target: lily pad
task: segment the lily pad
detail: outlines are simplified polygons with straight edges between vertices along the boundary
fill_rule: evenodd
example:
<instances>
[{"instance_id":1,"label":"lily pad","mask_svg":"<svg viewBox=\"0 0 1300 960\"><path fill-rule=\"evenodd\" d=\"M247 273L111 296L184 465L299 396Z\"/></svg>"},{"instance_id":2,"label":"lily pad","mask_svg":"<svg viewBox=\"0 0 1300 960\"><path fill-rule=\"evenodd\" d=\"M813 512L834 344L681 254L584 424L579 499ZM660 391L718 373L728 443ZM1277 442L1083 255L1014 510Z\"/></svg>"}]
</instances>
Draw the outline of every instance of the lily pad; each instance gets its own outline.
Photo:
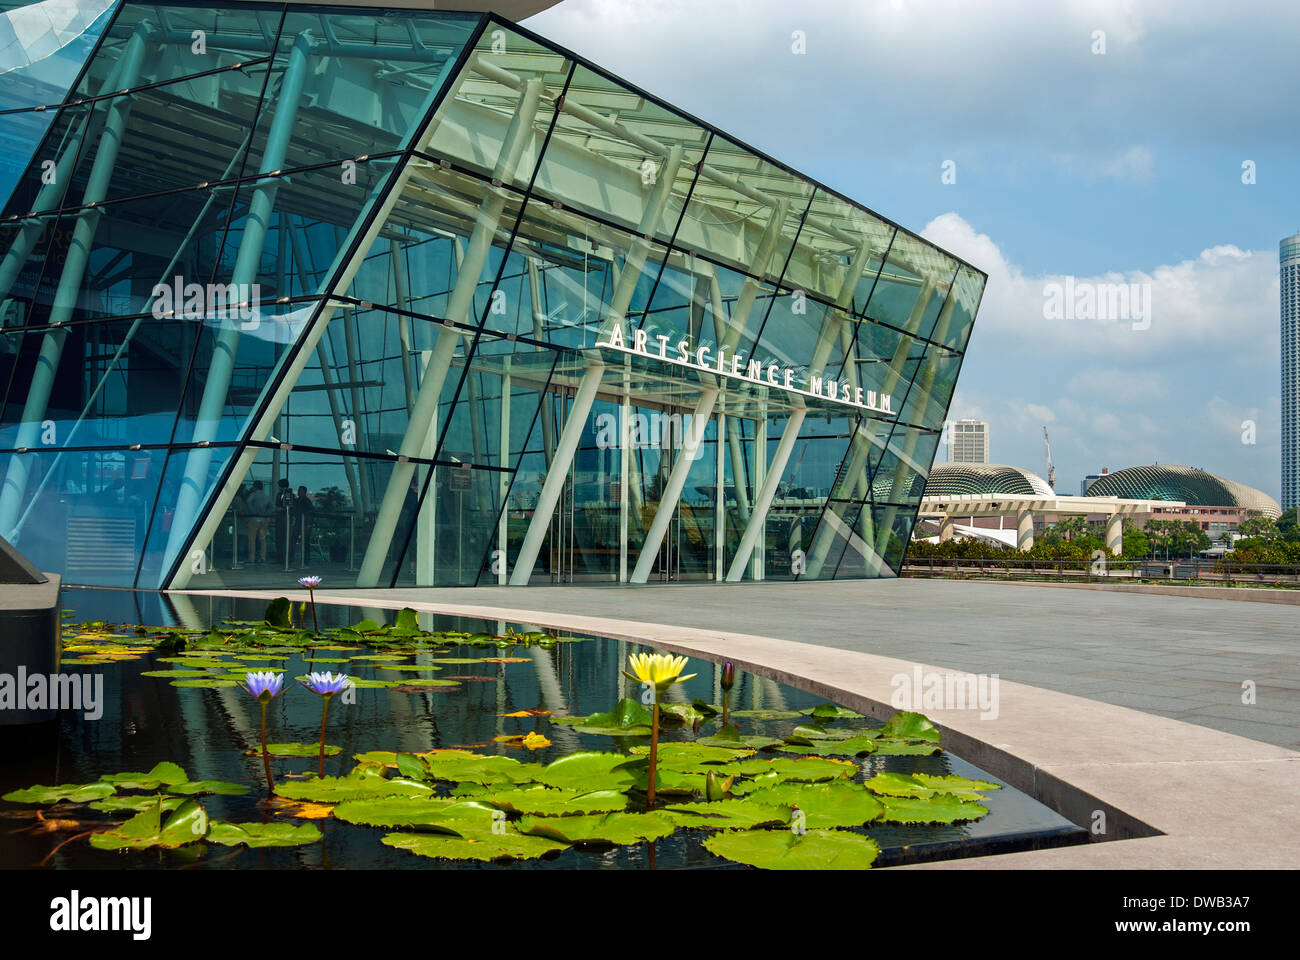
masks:
<instances>
[{"instance_id":1,"label":"lily pad","mask_svg":"<svg viewBox=\"0 0 1300 960\"><path fill-rule=\"evenodd\" d=\"M876 739L880 736L880 728L845 728L799 725L784 739L788 743L795 744L834 740L846 740L856 738Z\"/></svg>"},{"instance_id":2,"label":"lily pad","mask_svg":"<svg viewBox=\"0 0 1300 960\"><path fill-rule=\"evenodd\" d=\"M843 778L851 778L857 774L859 768L850 762L817 757L794 758L778 758L771 760L756 758L739 761L739 772L749 777L757 777L767 773L774 773L782 780L813 782L825 781Z\"/></svg>"},{"instance_id":3,"label":"lily pad","mask_svg":"<svg viewBox=\"0 0 1300 960\"><path fill-rule=\"evenodd\" d=\"M624 794L613 790L585 791L567 789L553 789L541 787L484 795L482 800L508 812L541 816L565 816L622 811L626 808L628 797Z\"/></svg>"},{"instance_id":4,"label":"lily pad","mask_svg":"<svg viewBox=\"0 0 1300 960\"><path fill-rule=\"evenodd\" d=\"M533 859L566 848L566 844L546 837L520 835L513 825L503 824L501 832L489 831L473 838L431 833L393 833L385 835L381 840L383 844L424 856L440 859L488 861L500 859Z\"/></svg>"},{"instance_id":5,"label":"lily pad","mask_svg":"<svg viewBox=\"0 0 1300 960\"><path fill-rule=\"evenodd\" d=\"M799 714L818 718L863 719L863 715L831 703L824 703L816 706L798 711Z\"/></svg>"},{"instance_id":6,"label":"lily pad","mask_svg":"<svg viewBox=\"0 0 1300 960\"><path fill-rule=\"evenodd\" d=\"M138 813L149 809L159 802L159 796L113 796L90 804L91 809L103 812L119 812L128 811L134 813ZM161 796L162 812L170 812L186 802L185 797L175 796Z\"/></svg>"},{"instance_id":7,"label":"lily pad","mask_svg":"<svg viewBox=\"0 0 1300 960\"><path fill-rule=\"evenodd\" d=\"M937 794L927 799L886 797L881 798L885 808L879 819L884 822L907 823L954 823L976 820L988 814L988 809L980 804L949 794Z\"/></svg>"},{"instance_id":8,"label":"lily pad","mask_svg":"<svg viewBox=\"0 0 1300 960\"><path fill-rule=\"evenodd\" d=\"M37 785L5 794L0 799L11 802L48 805L63 801L82 803L112 796L117 791L112 783L99 782L88 784L68 784L57 786L49 786Z\"/></svg>"},{"instance_id":9,"label":"lily pad","mask_svg":"<svg viewBox=\"0 0 1300 960\"><path fill-rule=\"evenodd\" d=\"M756 735L740 735L736 727L729 726L710 736L698 738L695 742L701 745L728 747L733 749L742 748L761 750L780 745L784 742L779 738Z\"/></svg>"},{"instance_id":10,"label":"lily pad","mask_svg":"<svg viewBox=\"0 0 1300 960\"><path fill-rule=\"evenodd\" d=\"M252 848L297 846L319 841L322 835L319 829L311 824L295 825L284 823L233 823L213 821L210 825L206 840L224 846L244 845Z\"/></svg>"},{"instance_id":11,"label":"lily pad","mask_svg":"<svg viewBox=\"0 0 1300 960\"><path fill-rule=\"evenodd\" d=\"M188 782L188 776L179 765L169 762L159 762L147 773L135 772L108 774L101 777L101 781L125 790L155 790L164 785L168 786Z\"/></svg>"},{"instance_id":12,"label":"lily pad","mask_svg":"<svg viewBox=\"0 0 1300 960\"><path fill-rule=\"evenodd\" d=\"M791 812L788 806L737 798L731 798L710 802L679 803L663 806L663 812L672 815L679 826L706 829L748 829L767 826L784 826L790 822Z\"/></svg>"},{"instance_id":13,"label":"lily pad","mask_svg":"<svg viewBox=\"0 0 1300 960\"><path fill-rule=\"evenodd\" d=\"M884 810L883 803L858 784L838 780L826 783L783 783L745 798L744 802L797 808L803 813L805 828L829 829L860 826L878 819Z\"/></svg>"},{"instance_id":14,"label":"lily pad","mask_svg":"<svg viewBox=\"0 0 1300 960\"><path fill-rule=\"evenodd\" d=\"M267 744L267 753L272 756L283 757L319 757L322 746L318 743L280 743L280 744ZM341 752L341 747L326 744L324 750L326 756L334 756ZM260 747L247 751L248 755L261 755Z\"/></svg>"},{"instance_id":15,"label":"lily pad","mask_svg":"<svg viewBox=\"0 0 1300 960\"><path fill-rule=\"evenodd\" d=\"M391 828L412 827L436 823L444 819L445 811L459 802L453 799L429 797L389 797L391 798L351 800L340 803L333 808L333 817L351 823Z\"/></svg>"},{"instance_id":16,"label":"lily pad","mask_svg":"<svg viewBox=\"0 0 1300 960\"><path fill-rule=\"evenodd\" d=\"M176 687L213 689L238 687L239 683L236 679L209 679L196 678L192 679L182 679L173 681L170 685Z\"/></svg>"},{"instance_id":17,"label":"lily pad","mask_svg":"<svg viewBox=\"0 0 1300 960\"><path fill-rule=\"evenodd\" d=\"M556 717L551 719L553 723L573 726L578 732L602 735L625 736L647 736L651 734L652 713L641 704L631 699L624 698L618 702L612 710L604 713L597 713L584 717Z\"/></svg>"},{"instance_id":18,"label":"lily pad","mask_svg":"<svg viewBox=\"0 0 1300 960\"><path fill-rule=\"evenodd\" d=\"M402 796L428 797L433 795L433 788L428 784L402 778L386 778L377 776L314 778L302 781L292 781L276 784L276 794L287 799L304 800L320 803L337 803L345 800Z\"/></svg>"},{"instance_id":19,"label":"lily pad","mask_svg":"<svg viewBox=\"0 0 1300 960\"><path fill-rule=\"evenodd\" d=\"M542 818L526 816L518 821L517 828L521 834L546 837L570 843L627 844L660 839L673 833L678 825L673 817L661 812L634 813L616 812L614 813Z\"/></svg>"},{"instance_id":20,"label":"lily pad","mask_svg":"<svg viewBox=\"0 0 1300 960\"><path fill-rule=\"evenodd\" d=\"M547 765L535 779L549 787L566 788L586 791L607 790L619 790L631 786L636 778L633 770L617 769L628 761L628 757L619 753L578 752L559 759Z\"/></svg>"},{"instance_id":21,"label":"lily pad","mask_svg":"<svg viewBox=\"0 0 1300 960\"><path fill-rule=\"evenodd\" d=\"M446 751L427 754L425 758L432 776L438 780L464 781L486 785L523 783L536 781L542 770L539 764L523 763L510 757L497 755L487 756Z\"/></svg>"},{"instance_id":22,"label":"lily pad","mask_svg":"<svg viewBox=\"0 0 1300 960\"><path fill-rule=\"evenodd\" d=\"M735 710L729 711L729 717L734 718L761 720L784 720L795 719L801 716L801 711L779 710L749 709L747 710Z\"/></svg>"},{"instance_id":23,"label":"lily pad","mask_svg":"<svg viewBox=\"0 0 1300 960\"><path fill-rule=\"evenodd\" d=\"M722 764L754 755L755 749L744 747L723 747L696 743L660 742L657 761L661 765L666 765L676 761L691 762L703 764ZM630 752L639 755L649 755L649 745L633 746Z\"/></svg>"},{"instance_id":24,"label":"lily pad","mask_svg":"<svg viewBox=\"0 0 1300 960\"><path fill-rule=\"evenodd\" d=\"M892 738L881 738L874 741L875 747L874 754L881 756L922 756L940 754L942 749L936 742L924 740L904 740Z\"/></svg>"},{"instance_id":25,"label":"lily pad","mask_svg":"<svg viewBox=\"0 0 1300 960\"><path fill-rule=\"evenodd\" d=\"M89 840L92 846L103 850L145 849L153 847L178 847L202 839L209 829L209 818L203 807L193 800L186 800L172 811L160 825L162 810L162 797L155 804L136 815L114 830L92 834Z\"/></svg>"},{"instance_id":26,"label":"lily pad","mask_svg":"<svg viewBox=\"0 0 1300 960\"><path fill-rule=\"evenodd\" d=\"M914 740L928 740L937 743L941 740L940 732L929 719L920 713L901 711L892 716L885 724L881 731L881 737Z\"/></svg>"},{"instance_id":27,"label":"lily pad","mask_svg":"<svg viewBox=\"0 0 1300 960\"><path fill-rule=\"evenodd\" d=\"M169 785L168 792L175 794L188 795L208 794L219 795L245 795L250 792L250 787L244 784L231 782L213 781L207 781L187 782Z\"/></svg>"},{"instance_id":28,"label":"lily pad","mask_svg":"<svg viewBox=\"0 0 1300 960\"><path fill-rule=\"evenodd\" d=\"M877 752L876 742L873 738L853 737L841 740L818 740L807 743L788 744L776 749L781 752L823 756L827 755L848 756L862 756Z\"/></svg>"},{"instance_id":29,"label":"lily pad","mask_svg":"<svg viewBox=\"0 0 1300 960\"><path fill-rule=\"evenodd\" d=\"M855 870L868 869L879 855L879 847L873 840L860 834L840 831L809 830L803 833L786 830L723 831L708 837L704 842L705 848L715 855L730 860L765 869L808 870Z\"/></svg>"}]
</instances>

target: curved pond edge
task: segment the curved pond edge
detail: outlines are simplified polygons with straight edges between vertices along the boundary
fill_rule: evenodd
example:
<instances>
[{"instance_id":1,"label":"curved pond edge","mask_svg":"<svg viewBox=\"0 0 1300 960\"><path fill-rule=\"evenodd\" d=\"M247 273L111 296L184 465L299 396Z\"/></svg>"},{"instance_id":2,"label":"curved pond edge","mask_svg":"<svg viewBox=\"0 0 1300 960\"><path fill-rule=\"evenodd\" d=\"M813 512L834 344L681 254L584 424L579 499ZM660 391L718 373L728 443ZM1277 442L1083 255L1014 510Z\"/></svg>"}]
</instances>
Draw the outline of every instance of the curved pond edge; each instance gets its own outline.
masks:
<instances>
[{"instance_id":1,"label":"curved pond edge","mask_svg":"<svg viewBox=\"0 0 1300 960\"><path fill-rule=\"evenodd\" d=\"M1300 752L1136 710L1001 679L998 716L982 718L978 710L923 710L942 730L944 747L1091 831L1096 841L1121 841L912 865L903 869L1222 869L1293 869L1300 860L1300 823L1288 815L1300 790ZM404 607L437 614L493 620L620 639L715 662L730 660L741 669L812 693L882 720L894 713L892 677L914 673L967 676L938 666L760 636L621 619L528 610L520 607L418 600L377 590L316 591L315 602L392 610ZM224 590L168 592L167 597L183 606L188 595L307 600L307 591Z\"/></svg>"}]
</instances>

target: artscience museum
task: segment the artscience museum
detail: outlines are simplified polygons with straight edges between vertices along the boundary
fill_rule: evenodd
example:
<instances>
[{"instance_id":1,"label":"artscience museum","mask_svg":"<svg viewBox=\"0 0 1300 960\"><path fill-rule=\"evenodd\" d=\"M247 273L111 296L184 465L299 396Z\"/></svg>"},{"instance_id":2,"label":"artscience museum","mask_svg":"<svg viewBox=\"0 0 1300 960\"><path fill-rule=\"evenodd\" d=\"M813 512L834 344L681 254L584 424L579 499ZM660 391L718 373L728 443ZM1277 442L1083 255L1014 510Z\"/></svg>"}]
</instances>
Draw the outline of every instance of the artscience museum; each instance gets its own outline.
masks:
<instances>
[{"instance_id":1,"label":"artscience museum","mask_svg":"<svg viewBox=\"0 0 1300 960\"><path fill-rule=\"evenodd\" d=\"M264 586L318 573L333 587L894 577L902 562L986 281L984 273L887 219L494 13L290 3L155 3L52 0L0 12L0 535L65 582L142 588Z\"/></svg>"}]
</instances>

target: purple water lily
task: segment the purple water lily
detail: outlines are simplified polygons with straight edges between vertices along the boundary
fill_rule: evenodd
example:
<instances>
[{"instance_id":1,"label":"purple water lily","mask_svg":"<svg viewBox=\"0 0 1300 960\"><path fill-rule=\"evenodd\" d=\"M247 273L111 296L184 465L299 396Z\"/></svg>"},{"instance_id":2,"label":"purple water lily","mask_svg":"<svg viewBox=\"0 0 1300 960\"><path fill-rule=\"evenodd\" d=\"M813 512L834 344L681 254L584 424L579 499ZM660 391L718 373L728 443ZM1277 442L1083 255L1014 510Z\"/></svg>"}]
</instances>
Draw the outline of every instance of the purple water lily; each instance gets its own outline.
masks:
<instances>
[{"instance_id":1,"label":"purple water lily","mask_svg":"<svg viewBox=\"0 0 1300 960\"><path fill-rule=\"evenodd\" d=\"M239 686L246 692L255 697L264 704L279 696L285 692L283 686L284 678L282 674L266 671L246 673L246 683Z\"/></svg>"},{"instance_id":2,"label":"purple water lily","mask_svg":"<svg viewBox=\"0 0 1300 960\"><path fill-rule=\"evenodd\" d=\"M268 671L246 673L246 684L240 684L241 688L258 700L261 712L261 737L263 764L269 792L274 792L273 780L271 773L266 741L266 710L270 701L284 693L284 678L282 674Z\"/></svg>"},{"instance_id":3,"label":"purple water lily","mask_svg":"<svg viewBox=\"0 0 1300 960\"><path fill-rule=\"evenodd\" d=\"M336 675L329 672L320 673L314 672L309 674L307 678L301 680L304 686L313 693L328 697L338 694L351 685L352 681L346 674L340 673Z\"/></svg>"},{"instance_id":4,"label":"purple water lily","mask_svg":"<svg viewBox=\"0 0 1300 960\"><path fill-rule=\"evenodd\" d=\"M297 579L300 585L308 590L310 599L313 617L313 630L314 634L319 635L319 630L314 599L314 589L319 586L322 581L322 577L314 575L304 577Z\"/></svg>"},{"instance_id":5,"label":"purple water lily","mask_svg":"<svg viewBox=\"0 0 1300 960\"><path fill-rule=\"evenodd\" d=\"M352 680L341 672L337 674L312 672L305 678L300 678L300 682L310 691L322 696L322 715L320 741L319 776L324 778L325 738L328 708L333 696L352 686Z\"/></svg>"}]
</instances>

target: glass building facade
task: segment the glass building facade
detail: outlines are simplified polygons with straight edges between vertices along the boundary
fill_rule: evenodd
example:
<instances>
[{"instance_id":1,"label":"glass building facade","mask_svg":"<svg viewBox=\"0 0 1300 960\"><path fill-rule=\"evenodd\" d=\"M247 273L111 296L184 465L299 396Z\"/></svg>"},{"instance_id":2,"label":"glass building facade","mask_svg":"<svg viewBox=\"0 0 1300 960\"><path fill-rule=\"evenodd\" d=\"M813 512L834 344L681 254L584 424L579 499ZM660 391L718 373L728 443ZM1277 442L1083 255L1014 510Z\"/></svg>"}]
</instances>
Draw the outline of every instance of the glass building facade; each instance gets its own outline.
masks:
<instances>
[{"instance_id":1,"label":"glass building facade","mask_svg":"<svg viewBox=\"0 0 1300 960\"><path fill-rule=\"evenodd\" d=\"M60 2L83 10L75 35L53 51L0 63L7 198L0 219L0 535L70 582L147 587L268 585L311 571L336 586L892 577L902 562L986 279L978 269L526 30L489 14L293 4L120 3L110 8Z\"/></svg>"}]
</instances>

